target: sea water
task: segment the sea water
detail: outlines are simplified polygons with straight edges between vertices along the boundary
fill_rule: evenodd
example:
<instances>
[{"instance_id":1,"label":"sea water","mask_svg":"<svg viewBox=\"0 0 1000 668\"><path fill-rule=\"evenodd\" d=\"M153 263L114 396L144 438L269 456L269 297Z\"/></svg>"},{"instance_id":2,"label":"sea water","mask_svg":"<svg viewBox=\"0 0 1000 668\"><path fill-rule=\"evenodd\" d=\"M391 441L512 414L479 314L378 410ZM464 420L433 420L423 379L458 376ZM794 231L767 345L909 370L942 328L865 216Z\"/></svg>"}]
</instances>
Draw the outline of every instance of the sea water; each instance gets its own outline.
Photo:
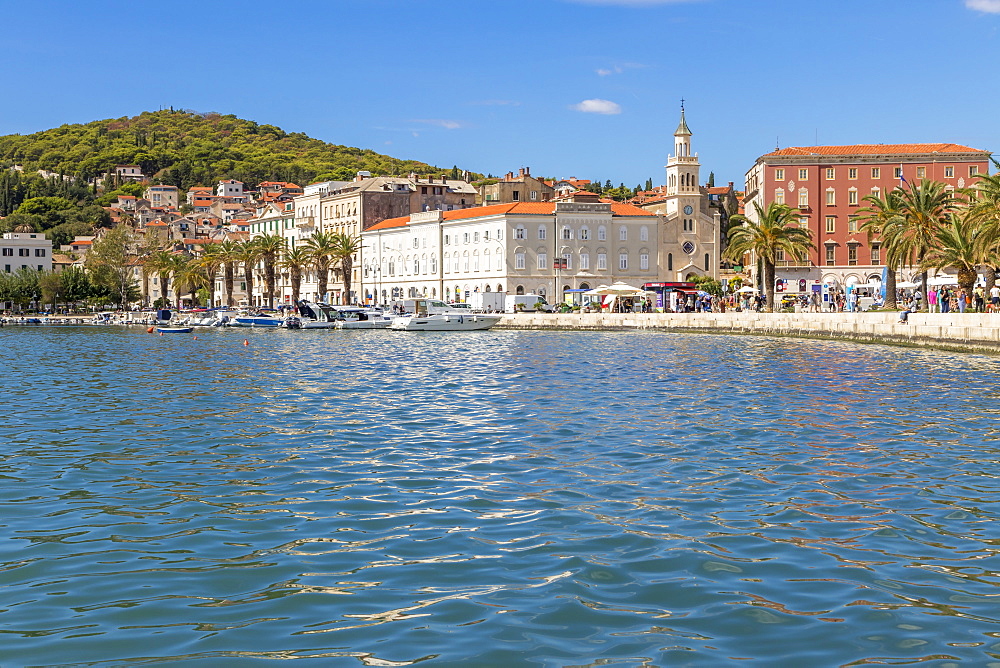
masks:
<instances>
[{"instance_id":1,"label":"sea water","mask_svg":"<svg viewBox=\"0 0 1000 668\"><path fill-rule=\"evenodd\" d=\"M207 330L162 336L111 326L0 328L3 403L0 418L0 665L156 665L233 666L292 659L312 665L435 666L822 666L903 664L1000 666L1000 516L998 366L996 358L820 341L663 333L288 331Z\"/></svg>"}]
</instances>

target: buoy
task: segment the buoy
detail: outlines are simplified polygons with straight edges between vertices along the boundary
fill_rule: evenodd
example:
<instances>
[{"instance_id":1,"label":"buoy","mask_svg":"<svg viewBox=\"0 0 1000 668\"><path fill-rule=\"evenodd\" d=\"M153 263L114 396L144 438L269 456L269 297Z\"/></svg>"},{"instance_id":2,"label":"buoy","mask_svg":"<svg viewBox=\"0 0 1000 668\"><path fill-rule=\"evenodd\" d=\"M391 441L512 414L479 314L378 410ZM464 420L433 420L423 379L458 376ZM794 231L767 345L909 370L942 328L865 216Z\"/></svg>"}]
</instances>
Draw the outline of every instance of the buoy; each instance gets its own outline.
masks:
<instances>
[{"instance_id":1,"label":"buoy","mask_svg":"<svg viewBox=\"0 0 1000 668\"><path fill-rule=\"evenodd\" d=\"M153 333L154 329L152 326L147 329L147 333Z\"/></svg>"},{"instance_id":2,"label":"buoy","mask_svg":"<svg viewBox=\"0 0 1000 668\"><path fill-rule=\"evenodd\" d=\"M197 340L197 336L196 336L192 338L194 339L192 340Z\"/></svg>"},{"instance_id":3,"label":"buoy","mask_svg":"<svg viewBox=\"0 0 1000 668\"><path fill-rule=\"evenodd\" d=\"M244 346L249 346L249 342L246 338L243 343Z\"/></svg>"}]
</instances>

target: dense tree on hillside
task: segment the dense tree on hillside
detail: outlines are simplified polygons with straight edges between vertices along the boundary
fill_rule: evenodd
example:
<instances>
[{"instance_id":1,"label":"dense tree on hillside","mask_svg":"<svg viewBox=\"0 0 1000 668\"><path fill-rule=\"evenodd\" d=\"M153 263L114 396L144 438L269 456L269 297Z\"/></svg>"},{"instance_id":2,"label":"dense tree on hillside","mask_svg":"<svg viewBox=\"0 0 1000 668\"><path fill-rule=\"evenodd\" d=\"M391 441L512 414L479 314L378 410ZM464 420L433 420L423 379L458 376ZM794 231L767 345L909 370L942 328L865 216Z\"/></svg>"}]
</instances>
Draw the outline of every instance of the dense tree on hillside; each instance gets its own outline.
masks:
<instances>
[{"instance_id":1,"label":"dense tree on hillside","mask_svg":"<svg viewBox=\"0 0 1000 668\"><path fill-rule=\"evenodd\" d=\"M297 133L288 133L276 127L217 113L200 114L188 111L161 110L128 117L68 125L28 135L9 135L0 137L0 168L20 165L26 175L40 169L73 177L84 183L89 179L106 178L116 164L136 164L154 181L186 189L197 184L211 184L223 178L235 178L253 189L261 181L289 181L302 184L333 175L345 181L362 169L381 175L392 175L440 173L444 170L417 161L397 159L366 149L334 145ZM4 214L3 183L0 180L0 215ZM119 184L112 179L108 184L116 188Z\"/></svg>"}]
</instances>

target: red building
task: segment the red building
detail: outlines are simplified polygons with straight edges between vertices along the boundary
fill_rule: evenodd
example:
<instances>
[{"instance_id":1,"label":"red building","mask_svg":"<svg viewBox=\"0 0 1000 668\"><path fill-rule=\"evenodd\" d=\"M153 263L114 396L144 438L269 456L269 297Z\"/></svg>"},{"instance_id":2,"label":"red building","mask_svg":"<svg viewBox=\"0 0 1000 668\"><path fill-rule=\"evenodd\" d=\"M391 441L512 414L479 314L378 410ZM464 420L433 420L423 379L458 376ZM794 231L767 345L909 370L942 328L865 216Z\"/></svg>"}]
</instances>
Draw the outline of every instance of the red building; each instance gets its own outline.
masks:
<instances>
[{"instance_id":1,"label":"red building","mask_svg":"<svg viewBox=\"0 0 1000 668\"><path fill-rule=\"evenodd\" d=\"M943 182L951 190L972 186L978 175L988 173L991 153L956 144L917 144L792 147L776 150L760 157L746 175L746 216L755 217L754 203L766 208L772 202L784 203L797 210L801 224L812 231L815 248L806 262L779 261L775 278L784 280L787 291L798 292L801 286L810 291L823 284L838 288L880 280L884 255L875 239L870 243L865 232L860 232L857 210L868 205L864 198L873 194L883 196L904 182L917 183L924 179Z\"/></svg>"}]
</instances>

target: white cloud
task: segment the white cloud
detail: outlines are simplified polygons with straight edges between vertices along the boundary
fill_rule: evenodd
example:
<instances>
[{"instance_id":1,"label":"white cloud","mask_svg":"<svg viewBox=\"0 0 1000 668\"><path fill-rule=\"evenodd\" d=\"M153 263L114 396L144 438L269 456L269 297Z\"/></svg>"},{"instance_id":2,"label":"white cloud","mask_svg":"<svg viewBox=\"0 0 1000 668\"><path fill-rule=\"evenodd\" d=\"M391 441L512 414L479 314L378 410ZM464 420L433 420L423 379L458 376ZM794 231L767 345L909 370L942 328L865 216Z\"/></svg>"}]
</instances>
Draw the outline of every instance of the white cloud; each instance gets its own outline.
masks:
<instances>
[{"instance_id":1,"label":"white cloud","mask_svg":"<svg viewBox=\"0 0 1000 668\"><path fill-rule=\"evenodd\" d=\"M589 99L572 106L571 108L578 111L586 113L594 113L608 115L621 114L621 107L616 103L608 100L598 99Z\"/></svg>"},{"instance_id":2,"label":"white cloud","mask_svg":"<svg viewBox=\"0 0 1000 668\"><path fill-rule=\"evenodd\" d=\"M411 122L436 126L451 130L452 129L457 129L463 127L462 123L458 121L446 119L413 119Z\"/></svg>"},{"instance_id":3,"label":"white cloud","mask_svg":"<svg viewBox=\"0 0 1000 668\"><path fill-rule=\"evenodd\" d=\"M1000 0L965 0L965 5L967 8L986 13L996 13L1000 14Z\"/></svg>"},{"instance_id":4,"label":"white cloud","mask_svg":"<svg viewBox=\"0 0 1000 668\"><path fill-rule=\"evenodd\" d=\"M601 68L596 70L596 73L600 76L608 76L614 74L621 74L630 69L640 69L645 67L644 65L636 63L623 63L625 64L616 65L609 68Z\"/></svg>"}]
</instances>

